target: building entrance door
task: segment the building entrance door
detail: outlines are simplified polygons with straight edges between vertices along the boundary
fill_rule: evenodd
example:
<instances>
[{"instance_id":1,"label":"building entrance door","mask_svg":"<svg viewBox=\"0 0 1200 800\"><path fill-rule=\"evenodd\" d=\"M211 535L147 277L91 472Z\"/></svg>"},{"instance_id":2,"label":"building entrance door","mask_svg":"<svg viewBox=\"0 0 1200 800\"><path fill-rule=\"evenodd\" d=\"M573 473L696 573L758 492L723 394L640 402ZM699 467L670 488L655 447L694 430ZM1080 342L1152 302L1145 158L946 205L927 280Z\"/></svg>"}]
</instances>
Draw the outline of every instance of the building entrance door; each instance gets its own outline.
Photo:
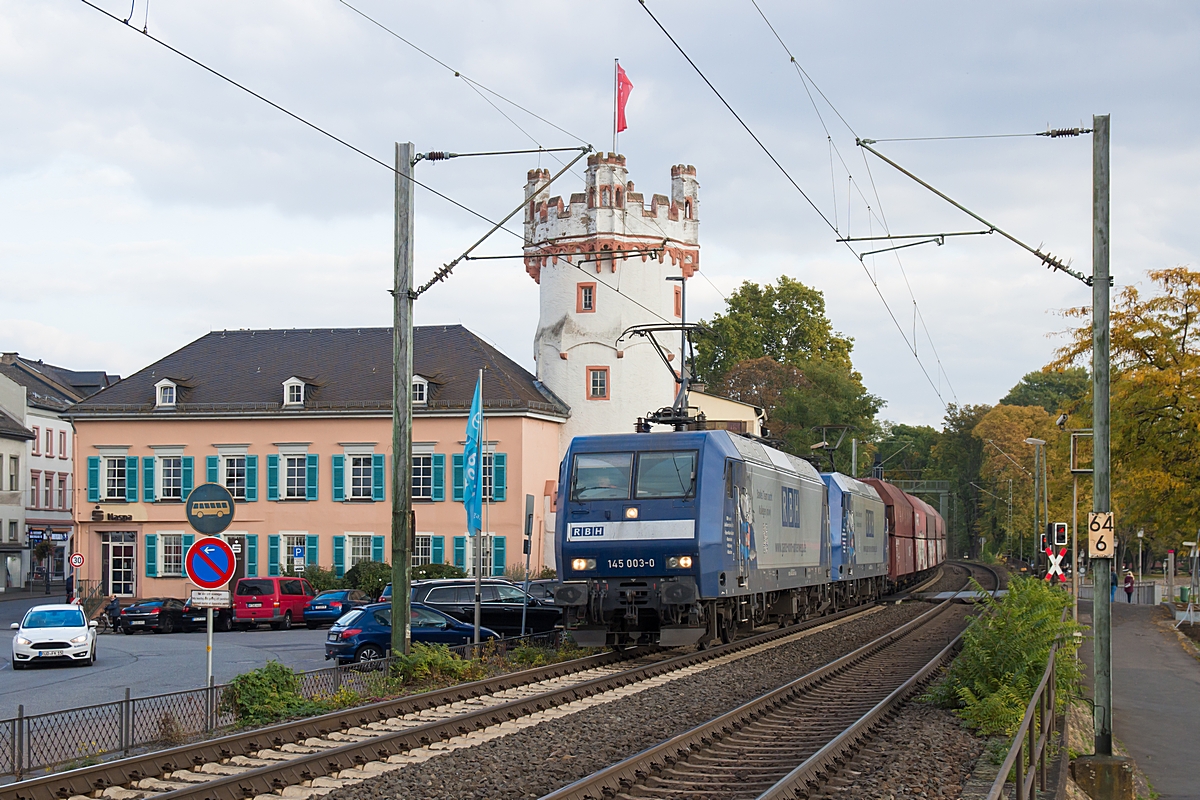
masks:
<instances>
[{"instance_id":1,"label":"building entrance door","mask_svg":"<svg viewBox=\"0 0 1200 800\"><path fill-rule=\"evenodd\" d=\"M136 549L136 532L107 532L102 534L102 577L105 595L115 595L119 597L132 597L135 591Z\"/></svg>"}]
</instances>

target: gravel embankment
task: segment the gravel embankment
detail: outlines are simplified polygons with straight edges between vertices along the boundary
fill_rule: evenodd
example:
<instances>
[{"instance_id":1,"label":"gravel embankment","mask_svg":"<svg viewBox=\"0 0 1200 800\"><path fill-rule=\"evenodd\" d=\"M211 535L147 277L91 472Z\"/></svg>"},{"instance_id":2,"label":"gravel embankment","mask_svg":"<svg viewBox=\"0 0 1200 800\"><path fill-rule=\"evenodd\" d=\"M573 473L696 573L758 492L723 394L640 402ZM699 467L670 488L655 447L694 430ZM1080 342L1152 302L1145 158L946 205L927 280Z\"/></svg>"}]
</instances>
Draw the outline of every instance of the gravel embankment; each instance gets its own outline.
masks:
<instances>
[{"instance_id":1,"label":"gravel embankment","mask_svg":"<svg viewBox=\"0 0 1200 800\"><path fill-rule=\"evenodd\" d=\"M615 701L469 748L431 759L328 794L328 800L390 800L401 797L443 800L466 798L536 798L711 719L839 657L930 609L928 604L912 603L887 607L863 619L852 621L795 642Z\"/></svg>"},{"instance_id":2,"label":"gravel embankment","mask_svg":"<svg viewBox=\"0 0 1200 800\"><path fill-rule=\"evenodd\" d=\"M949 712L926 704L910 703L819 791L811 796L809 800L852 797L856 800L907 800L911 798L958 798L973 767L983 750L984 743L964 729L957 718Z\"/></svg>"}]
</instances>

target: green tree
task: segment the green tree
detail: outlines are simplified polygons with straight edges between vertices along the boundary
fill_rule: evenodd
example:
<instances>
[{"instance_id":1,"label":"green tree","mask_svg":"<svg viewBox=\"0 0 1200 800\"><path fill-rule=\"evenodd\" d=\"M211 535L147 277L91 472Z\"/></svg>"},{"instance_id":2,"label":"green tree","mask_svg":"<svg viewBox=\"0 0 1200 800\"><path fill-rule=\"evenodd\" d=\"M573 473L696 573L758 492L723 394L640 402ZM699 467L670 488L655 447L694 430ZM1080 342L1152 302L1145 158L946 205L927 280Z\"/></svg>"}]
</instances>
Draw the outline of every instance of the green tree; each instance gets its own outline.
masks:
<instances>
[{"instance_id":1,"label":"green tree","mask_svg":"<svg viewBox=\"0 0 1200 800\"><path fill-rule=\"evenodd\" d=\"M1026 374L1000 401L1001 404L1020 406L1042 406L1049 413L1054 415L1063 410L1072 410L1081 400L1087 396L1090 388L1090 375L1084 367L1070 367L1059 369L1047 368Z\"/></svg>"}]
</instances>

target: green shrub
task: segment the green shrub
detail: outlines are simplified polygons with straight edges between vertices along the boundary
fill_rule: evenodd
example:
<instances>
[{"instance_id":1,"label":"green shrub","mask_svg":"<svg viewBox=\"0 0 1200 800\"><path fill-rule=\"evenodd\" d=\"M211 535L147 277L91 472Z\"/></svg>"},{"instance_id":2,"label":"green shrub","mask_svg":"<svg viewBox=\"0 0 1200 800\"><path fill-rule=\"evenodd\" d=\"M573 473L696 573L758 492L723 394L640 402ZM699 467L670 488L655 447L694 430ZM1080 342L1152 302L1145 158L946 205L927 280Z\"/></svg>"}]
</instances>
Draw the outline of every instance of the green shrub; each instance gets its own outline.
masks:
<instances>
[{"instance_id":1,"label":"green shrub","mask_svg":"<svg viewBox=\"0 0 1200 800\"><path fill-rule=\"evenodd\" d=\"M406 683L422 683L428 681L448 681L455 682L477 680L484 677L485 667L477 660L468 660L451 653L446 645L429 645L415 642L411 647L409 655L398 658L393 664L392 671Z\"/></svg>"},{"instance_id":2,"label":"green shrub","mask_svg":"<svg viewBox=\"0 0 1200 800\"><path fill-rule=\"evenodd\" d=\"M309 565L301 572L295 572L291 569L283 570L282 575L290 577L304 577L318 593L330 590L345 588L345 580L337 578L333 569L325 569L316 565Z\"/></svg>"},{"instance_id":3,"label":"green shrub","mask_svg":"<svg viewBox=\"0 0 1200 800\"><path fill-rule=\"evenodd\" d=\"M555 569L544 565L537 577L540 579L557 579L557 573Z\"/></svg>"},{"instance_id":4,"label":"green shrub","mask_svg":"<svg viewBox=\"0 0 1200 800\"><path fill-rule=\"evenodd\" d=\"M444 578L461 578L466 577L465 570L450 564L438 564L430 563L412 567L410 574L411 580L439 579Z\"/></svg>"},{"instance_id":5,"label":"green shrub","mask_svg":"<svg viewBox=\"0 0 1200 800\"><path fill-rule=\"evenodd\" d=\"M1077 693L1082 673L1075 655L1078 645L1074 634L1082 628L1069 619L1063 622L1062 613L1071 601L1066 593L1034 577L1013 577L1009 583L1007 596L998 600L988 597L983 601L984 612L971 622L963 638L963 648L952 664L944 680L935 685L925 697L929 700L951 710L982 735L1002 734L1011 735L1019 725L1029 701L1043 674L1051 646L1059 642L1056 676L1060 703ZM975 591L984 591L976 584Z\"/></svg>"},{"instance_id":6,"label":"green shrub","mask_svg":"<svg viewBox=\"0 0 1200 800\"><path fill-rule=\"evenodd\" d=\"M233 679L221 698L221 710L233 713L240 723L248 725L266 724L287 717L317 713L325 709L322 705L304 698L299 692L299 679L293 671L279 662L272 660L263 667L242 674Z\"/></svg>"},{"instance_id":7,"label":"green shrub","mask_svg":"<svg viewBox=\"0 0 1200 800\"><path fill-rule=\"evenodd\" d=\"M392 570L390 565L382 562L364 561L357 564L346 572L344 580L350 587L358 589L375 598L379 597L387 583L391 582Z\"/></svg>"}]
</instances>

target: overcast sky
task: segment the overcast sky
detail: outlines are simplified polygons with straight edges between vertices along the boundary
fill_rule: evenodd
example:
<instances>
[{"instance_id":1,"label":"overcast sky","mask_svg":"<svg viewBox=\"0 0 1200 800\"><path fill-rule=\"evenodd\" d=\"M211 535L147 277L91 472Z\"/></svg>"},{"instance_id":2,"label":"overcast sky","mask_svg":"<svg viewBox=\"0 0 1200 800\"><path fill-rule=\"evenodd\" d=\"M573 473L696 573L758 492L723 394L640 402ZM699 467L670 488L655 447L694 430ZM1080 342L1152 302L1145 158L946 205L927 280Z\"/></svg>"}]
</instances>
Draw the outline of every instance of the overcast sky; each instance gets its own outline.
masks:
<instances>
[{"instance_id":1,"label":"overcast sky","mask_svg":"<svg viewBox=\"0 0 1200 800\"><path fill-rule=\"evenodd\" d=\"M965 237L858 260L755 144L635 0L589 3L520 2L352 3L442 61L570 134L484 94L335 0L151 3L137 0L128 28L79 2L2 2L0 13L0 348L71 367L129 374L213 329L390 325L392 174L140 35L142 29L387 162L397 141L413 140L418 150L471 151L580 144L611 149L612 59L618 57L635 85L620 146L640 192L667 193L672 163L695 164L701 185L701 279L689 282L689 309L710 316L743 280L768 282L785 273L824 292L834 327L855 339L854 360L891 421L938 424L945 402L993 403L1026 372L1044 365L1057 345L1063 308L1091 302L1088 288L997 237ZM976 224L854 145L854 135L871 138L1023 133L1090 123L1093 113L1112 113L1112 268L1118 285L1144 280L1145 270L1196 262L1200 150L1196 122L1200 7L1185 3L820 3L759 0L762 9L829 102L812 103L792 63L751 2L649 1L649 7L841 234L916 233L975 230ZM1000 226L1090 272L1091 140L1039 137L880 143L880 150ZM531 369L538 289L517 260L468 263L417 303L417 324L463 323ZM418 165L419 179L493 219L519 204L527 169L555 161L526 155ZM415 268L420 281L471 243L487 225L418 188ZM519 239L500 233L487 247L492 254L518 253ZM123 20L130 2L97 1ZM564 177L561 192L579 191L581 177Z\"/></svg>"}]
</instances>

